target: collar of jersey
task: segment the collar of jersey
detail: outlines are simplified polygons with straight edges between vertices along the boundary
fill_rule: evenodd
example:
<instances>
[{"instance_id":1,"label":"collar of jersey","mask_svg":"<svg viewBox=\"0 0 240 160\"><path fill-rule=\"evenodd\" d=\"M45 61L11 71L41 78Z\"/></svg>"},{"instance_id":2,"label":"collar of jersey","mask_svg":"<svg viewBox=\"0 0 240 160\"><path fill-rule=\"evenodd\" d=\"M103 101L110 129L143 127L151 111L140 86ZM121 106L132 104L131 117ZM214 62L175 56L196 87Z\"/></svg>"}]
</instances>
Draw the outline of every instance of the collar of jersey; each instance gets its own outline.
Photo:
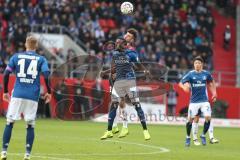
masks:
<instances>
[{"instance_id":1,"label":"collar of jersey","mask_svg":"<svg viewBox=\"0 0 240 160\"><path fill-rule=\"evenodd\" d=\"M35 51L29 50L30 51L26 51L26 53L33 54L35 53Z\"/></svg>"}]
</instances>

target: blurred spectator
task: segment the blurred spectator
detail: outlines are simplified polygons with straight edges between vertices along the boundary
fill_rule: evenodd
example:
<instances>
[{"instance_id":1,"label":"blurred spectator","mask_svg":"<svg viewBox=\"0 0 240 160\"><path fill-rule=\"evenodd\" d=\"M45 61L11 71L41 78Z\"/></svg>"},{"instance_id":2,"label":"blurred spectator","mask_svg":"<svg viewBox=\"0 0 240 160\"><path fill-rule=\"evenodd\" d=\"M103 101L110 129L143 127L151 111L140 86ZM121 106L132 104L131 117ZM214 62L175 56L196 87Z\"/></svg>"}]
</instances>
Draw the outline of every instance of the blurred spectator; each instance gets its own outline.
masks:
<instances>
[{"instance_id":1,"label":"blurred spectator","mask_svg":"<svg viewBox=\"0 0 240 160\"><path fill-rule=\"evenodd\" d=\"M213 40L213 36L214 20L206 0L201 0L197 1L193 0L186 1L162 0L139 0L135 1L134 5L136 9L133 15L129 16L123 15L119 12L120 1L114 2L107 0L76 0L66 1L60 0L56 1L43 0L39 1L25 1L17 3L16 1L0 1L0 10L1 41L5 42L1 45L0 52L4 53L6 46L11 48L11 52L20 51L24 49L24 41L26 34L30 31L30 27L35 24L60 25L66 27L75 38L77 37L84 42L88 53L98 55L102 62L108 62L111 55L107 53L102 53L102 44L107 40L112 40L119 36L122 36L128 28L133 27L139 31L140 35L136 47L139 53L139 57L141 61L153 61L165 64L169 67L184 60L188 62L193 55L194 50L204 45L206 40L210 44ZM205 54L207 59L211 59L209 53L197 50L198 55ZM48 32L53 33L57 33L57 29L49 27ZM68 59L73 56L69 55L61 58ZM45 32L47 28L43 27L39 30ZM211 49L211 44L207 46ZM59 54L59 56L66 54ZM177 67L182 67L178 65Z\"/></svg>"},{"instance_id":2,"label":"blurred spectator","mask_svg":"<svg viewBox=\"0 0 240 160\"><path fill-rule=\"evenodd\" d=\"M177 68L177 64L172 64L172 66L169 71L168 74L168 81L171 82L178 82L179 77Z\"/></svg>"},{"instance_id":3,"label":"blurred spectator","mask_svg":"<svg viewBox=\"0 0 240 160\"><path fill-rule=\"evenodd\" d=\"M178 93L173 90L170 90L167 94L167 96L168 100L167 98L168 104L167 102L168 106L168 111L167 115L170 116L175 116L176 114L176 108Z\"/></svg>"},{"instance_id":4,"label":"blurred spectator","mask_svg":"<svg viewBox=\"0 0 240 160\"><path fill-rule=\"evenodd\" d=\"M37 117L40 118L50 118L50 108L48 102L47 104L45 103L44 94L45 94L44 90L44 86L41 85L40 88L40 97L38 103Z\"/></svg>"},{"instance_id":5,"label":"blurred spectator","mask_svg":"<svg viewBox=\"0 0 240 160\"><path fill-rule=\"evenodd\" d=\"M64 80L61 81L60 80L56 86L55 86L53 94L56 101L56 105L57 117L61 118L62 120L65 116L65 114L68 109L70 100L68 94L69 93L67 87L64 82Z\"/></svg>"},{"instance_id":6,"label":"blurred spectator","mask_svg":"<svg viewBox=\"0 0 240 160\"><path fill-rule=\"evenodd\" d=\"M223 48L226 50L229 50L230 48L231 34L230 26L228 25L227 24L224 32Z\"/></svg>"},{"instance_id":7,"label":"blurred spectator","mask_svg":"<svg viewBox=\"0 0 240 160\"><path fill-rule=\"evenodd\" d=\"M81 118L83 120L89 119L89 118L91 114L90 109L89 100L86 96L85 98L85 87L84 89L83 84L82 82L78 80L75 85L73 89L74 89L74 96L73 100L74 98L73 117L78 119Z\"/></svg>"},{"instance_id":8,"label":"blurred spectator","mask_svg":"<svg viewBox=\"0 0 240 160\"><path fill-rule=\"evenodd\" d=\"M0 57L0 73L3 73L6 67L6 65L3 59L3 58Z\"/></svg>"},{"instance_id":9,"label":"blurred spectator","mask_svg":"<svg viewBox=\"0 0 240 160\"><path fill-rule=\"evenodd\" d=\"M91 97L93 97L92 100L91 113L97 109L100 108L103 103L104 98L103 100L103 98L106 92L105 90L104 92L104 89L102 85L101 80L98 79L94 85L92 86Z\"/></svg>"}]
</instances>

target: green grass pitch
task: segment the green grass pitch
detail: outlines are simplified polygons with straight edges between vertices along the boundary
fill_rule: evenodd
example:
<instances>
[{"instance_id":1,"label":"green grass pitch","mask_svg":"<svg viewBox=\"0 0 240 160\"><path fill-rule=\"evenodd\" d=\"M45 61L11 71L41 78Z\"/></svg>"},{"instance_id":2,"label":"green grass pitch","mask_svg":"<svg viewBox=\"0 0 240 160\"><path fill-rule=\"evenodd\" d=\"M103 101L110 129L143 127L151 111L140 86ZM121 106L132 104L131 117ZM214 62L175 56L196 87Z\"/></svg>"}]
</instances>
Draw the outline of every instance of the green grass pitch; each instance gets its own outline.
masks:
<instances>
[{"instance_id":1,"label":"green grass pitch","mask_svg":"<svg viewBox=\"0 0 240 160\"><path fill-rule=\"evenodd\" d=\"M135 160L188 160L192 159L197 160L240 160L240 128L215 128L215 136L220 139L220 144L209 144L206 146L192 146L188 148L184 147L185 133L185 126L148 125L152 140L146 142L143 138L143 134L140 125L130 124L129 127L130 133L128 137L119 140L116 135L111 139L103 141L99 140L106 128L106 124L102 123L71 121L49 120L38 120L36 124L35 137L35 141L32 153L32 160L42 160L46 159L53 160L129 160L137 159ZM22 159L25 147L25 125L23 121L20 121L15 124L11 141L8 152L8 160L17 160ZM6 119L0 118L0 134L2 135Z\"/></svg>"}]
</instances>

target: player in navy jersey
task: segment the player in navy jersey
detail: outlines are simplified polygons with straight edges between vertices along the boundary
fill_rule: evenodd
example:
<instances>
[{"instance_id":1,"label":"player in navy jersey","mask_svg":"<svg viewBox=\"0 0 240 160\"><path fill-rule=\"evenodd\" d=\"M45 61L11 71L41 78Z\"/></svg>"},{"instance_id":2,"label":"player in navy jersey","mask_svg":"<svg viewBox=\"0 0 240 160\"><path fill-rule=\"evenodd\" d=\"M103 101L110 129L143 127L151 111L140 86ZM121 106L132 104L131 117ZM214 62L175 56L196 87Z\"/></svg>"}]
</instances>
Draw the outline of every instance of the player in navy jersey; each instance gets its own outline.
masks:
<instances>
[{"instance_id":1,"label":"player in navy jersey","mask_svg":"<svg viewBox=\"0 0 240 160\"><path fill-rule=\"evenodd\" d=\"M42 56L37 54L36 51L38 44L37 39L32 36L28 36L25 43L26 51L14 54L10 59L9 63L6 68L4 74L4 89L3 100L9 102L8 110L6 118L7 118L7 123L3 135L2 149L1 156L1 160L7 160L7 151L11 137L12 129L15 121L21 119L21 114L23 114L25 120L27 125L26 130L27 130L26 139L26 152L24 156L24 160L29 160L34 140L34 128L36 115L40 93L40 74L43 73L48 92L44 96L46 103L49 103L51 99L51 91L48 80L50 73L48 66L47 60ZM16 76L16 79L13 91L12 90L12 95L10 98L8 91L9 74L14 72Z\"/></svg>"},{"instance_id":2,"label":"player in navy jersey","mask_svg":"<svg viewBox=\"0 0 240 160\"><path fill-rule=\"evenodd\" d=\"M137 30L133 28L129 28L126 33L125 33L123 37L126 41L127 43L127 47L125 51L125 54L130 55L137 55L138 57L138 54L135 48L135 44L138 36L138 32ZM122 99L120 103L121 106L124 106L120 108L121 117L123 120L123 126L120 133L118 137L121 138L122 138L128 135L129 131L128 129L127 112L125 103L125 99ZM145 76L147 76L152 77L150 73L141 63L137 63L138 65L138 69L140 68L141 71L144 71ZM117 125L118 121L118 118L115 118L113 125L113 130L116 130L116 128L118 129Z\"/></svg>"},{"instance_id":3,"label":"player in navy jersey","mask_svg":"<svg viewBox=\"0 0 240 160\"><path fill-rule=\"evenodd\" d=\"M212 101L215 102L217 97L215 81L213 79L211 75L208 71L203 70L203 59L199 56L194 59L194 70L190 71L182 78L180 84L179 82L179 86L186 92L191 91L191 98L189 107L188 112L188 121L186 125L187 134L186 141L186 146L190 146L190 135L194 118L197 118L199 111L200 110L205 118L205 121L202 135L200 136L202 141L202 145L206 145L206 139L205 135L207 132L209 128L211 119L211 108L209 102L207 91L208 86L212 94ZM199 143L197 139L193 139L197 145Z\"/></svg>"},{"instance_id":4,"label":"player in navy jersey","mask_svg":"<svg viewBox=\"0 0 240 160\"><path fill-rule=\"evenodd\" d=\"M123 98L119 104L120 108L118 108L119 110L117 113L119 113L119 115L117 114L116 118L114 119L112 131L113 133L114 134L119 132L118 125L117 127L119 117L121 117L123 121L123 126L119 135L118 136L119 138L123 138L124 137L129 133L128 129L127 114L125 102L125 98L124 100ZM138 32L137 30L133 28L129 28L123 37L125 41L126 39L127 44L127 48L125 51L126 54L131 54L138 55L134 46L137 38ZM115 78L112 79L112 77L115 77L115 74L111 74L110 79L111 88L112 88L115 80ZM147 71L144 67L145 66L141 66L142 70L146 70ZM121 38L116 40L116 42L117 44L119 39L120 40ZM110 42L111 44L114 42ZM145 73L148 74L148 72Z\"/></svg>"},{"instance_id":5,"label":"player in navy jersey","mask_svg":"<svg viewBox=\"0 0 240 160\"><path fill-rule=\"evenodd\" d=\"M150 135L147 129L145 117L139 101L136 84L136 78L133 66L133 63L137 65L137 67L139 62L137 54L134 53L136 52L126 52L125 48L127 43L125 39L122 39L121 42L117 42L116 44L116 48L117 50L113 52L112 62L111 69L112 73L116 73L116 78L113 86L111 100L112 100L111 105L110 112L109 110L108 126L107 130L101 138L101 139L105 139L113 137L112 128L113 123L119 103L120 102L124 99L126 95L128 95L137 112L142 125L144 132L143 130L145 140L149 140L150 139Z\"/></svg>"}]
</instances>

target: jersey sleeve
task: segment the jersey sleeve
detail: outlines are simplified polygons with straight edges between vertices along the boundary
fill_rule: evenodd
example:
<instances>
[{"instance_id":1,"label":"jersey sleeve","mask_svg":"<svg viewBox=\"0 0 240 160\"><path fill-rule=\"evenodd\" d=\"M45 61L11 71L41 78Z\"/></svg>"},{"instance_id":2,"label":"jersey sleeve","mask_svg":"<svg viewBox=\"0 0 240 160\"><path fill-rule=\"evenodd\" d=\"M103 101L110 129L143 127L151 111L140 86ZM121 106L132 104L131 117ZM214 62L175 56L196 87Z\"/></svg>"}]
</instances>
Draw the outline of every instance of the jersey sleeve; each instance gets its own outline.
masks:
<instances>
[{"instance_id":1,"label":"jersey sleeve","mask_svg":"<svg viewBox=\"0 0 240 160\"><path fill-rule=\"evenodd\" d=\"M17 57L14 55L10 58L10 59L8 64L6 68L6 70L11 71L9 72L13 72L15 70L16 66L15 62Z\"/></svg>"},{"instance_id":2,"label":"jersey sleeve","mask_svg":"<svg viewBox=\"0 0 240 160\"><path fill-rule=\"evenodd\" d=\"M43 57L43 61L41 67L41 72L43 72L50 71L48 66L48 62L47 62L46 58Z\"/></svg>"},{"instance_id":3,"label":"jersey sleeve","mask_svg":"<svg viewBox=\"0 0 240 160\"><path fill-rule=\"evenodd\" d=\"M129 55L131 62L138 63L140 62L139 59L138 55L136 51L129 51Z\"/></svg>"},{"instance_id":4,"label":"jersey sleeve","mask_svg":"<svg viewBox=\"0 0 240 160\"><path fill-rule=\"evenodd\" d=\"M211 72L207 72L207 81L209 82L213 81L213 78L211 74L209 73Z\"/></svg>"},{"instance_id":5,"label":"jersey sleeve","mask_svg":"<svg viewBox=\"0 0 240 160\"><path fill-rule=\"evenodd\" d=\"M181 80L182 85L183 84L187 82L190 82L190 73L187 73L186 76L185 74Z\"/></svg>"}]
</instances>

